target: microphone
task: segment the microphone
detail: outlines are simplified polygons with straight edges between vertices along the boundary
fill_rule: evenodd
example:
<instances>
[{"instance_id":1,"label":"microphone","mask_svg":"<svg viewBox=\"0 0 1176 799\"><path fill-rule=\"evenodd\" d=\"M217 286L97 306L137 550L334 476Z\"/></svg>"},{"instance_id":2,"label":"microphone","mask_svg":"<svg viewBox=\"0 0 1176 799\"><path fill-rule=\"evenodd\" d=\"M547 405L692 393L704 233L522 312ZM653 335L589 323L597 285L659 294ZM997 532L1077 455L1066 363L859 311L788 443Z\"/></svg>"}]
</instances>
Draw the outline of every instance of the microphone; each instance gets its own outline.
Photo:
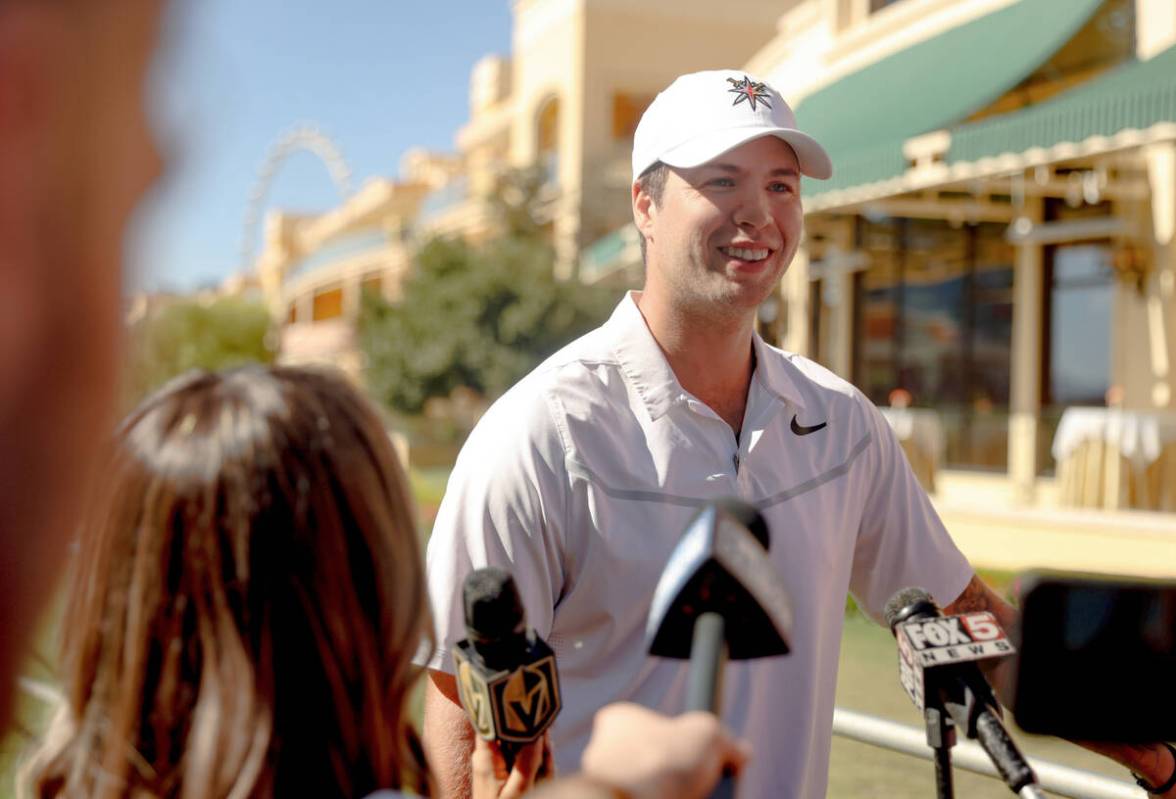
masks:
<instances>
[{"instance_id":1,"label":"microphone","mask_svg":"<svg viewBox=\"0 0 1176 799\"><path fill-rule=\"evenodd\" d=\"M562 705L554 652L526 623L521 601L512 577L502 569L491 567L477 570L468 575L463 586L464 614L467 638L457 643L453 650L456 666L459 697L475 731L485 740L497 741L509 771L519 750L540 737L555 719Z\"/></svg>"},{"instance_id":2,"label":"microphone","mask_svg":"<svg viewBox=\"0 0 1176 799\"><path fill-rule=\"evenodd\" d=\"M650 655L689 660L686 710L705 710L720 716L722 674L727 659L751 659L788 654L792 615L790 599L766 554L769 538L766 522L753 506L734 498L708 503L691 521L665 567L654 592L645 635ZM734 777L724 774L710 799L728 799L735 794Z\"/></svg>"},{"instance_id":3,"label":"microphone","mask_svg":"<svg viewBox=\"0 0 1176 799\"><path fill-rule=\"evenodd\" d=\"M990 612L978 612L946 617L930 595L922 588L906 588L895 594L886 605L883 616L898 642L900 680L915 706L927 714L929 743L936 748L952 746L951 735L938 735L940 743L933 740L932 718L947 716L969 738L978 740L1013 793L1037 796L1036 776L1001 722L998 703L975 661L1006 656L1016 651Z\"/></svg>"}]
</instances>

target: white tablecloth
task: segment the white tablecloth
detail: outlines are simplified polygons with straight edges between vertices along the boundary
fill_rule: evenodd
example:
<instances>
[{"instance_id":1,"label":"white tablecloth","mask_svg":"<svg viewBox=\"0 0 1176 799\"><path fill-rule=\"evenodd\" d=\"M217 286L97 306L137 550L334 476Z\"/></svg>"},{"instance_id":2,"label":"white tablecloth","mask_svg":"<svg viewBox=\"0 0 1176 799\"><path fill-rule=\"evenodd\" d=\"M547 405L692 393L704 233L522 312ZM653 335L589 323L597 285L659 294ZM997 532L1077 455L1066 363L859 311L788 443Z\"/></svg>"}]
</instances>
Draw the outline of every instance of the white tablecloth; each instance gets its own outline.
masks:
<instances>
[{"instance_id":1,"label":"white tablecloth","mask_svg":"<svg viewBox=\"0 0 1176 799\"><path fill-rule=\"evenodd\" d=\"M930 457L934 458L936 465L942 460L945 450L945 439L942 424L938 413L934 410L919 408L906 408L880 407L880 411L889 424L900 441L911 441Z\"/></svg>"},{"instance_id":2,"label":"white tablecloth","mask_svg":"<svg viewBox=\"0 0 1176 799\"><path fill-rule=\"evenodd\" d=\"M1144 411L1087 407L1072 407L1063 412L1052 443L1052 453L1056 463L1062 463L1082 441L1093 439L1115 446L1120 454L1138 468L1145 468L1159 458L1165 446L1176 441L1176 412Z\"/></svg>"},{"instance_id":3,"label":"white tablecloth","mask_svg":"<svg viewBox=\"0 0 1176 799\"><path fill-rule=\"evenodd\" d=\"M1068 506L1114 509L1128 508L1176 513L1176 413L1098 408L1071 408L1064 412L1054 438L1052 449L1057 468L1060 503Z\"/></svg>"},{"instance_id":4,"label":"white tablecloth","mask_svg":"<svg viewBox=\"0 0 1176 799\"><path fill-rule=\"evenodd\" d=\"M936 485L936 474L945 454L945 439L939 415L934 410L905 408L881 407L880 411L893 430L905 453L915 475L926 491L934 492Z\"/></svg>"}]
</instances>

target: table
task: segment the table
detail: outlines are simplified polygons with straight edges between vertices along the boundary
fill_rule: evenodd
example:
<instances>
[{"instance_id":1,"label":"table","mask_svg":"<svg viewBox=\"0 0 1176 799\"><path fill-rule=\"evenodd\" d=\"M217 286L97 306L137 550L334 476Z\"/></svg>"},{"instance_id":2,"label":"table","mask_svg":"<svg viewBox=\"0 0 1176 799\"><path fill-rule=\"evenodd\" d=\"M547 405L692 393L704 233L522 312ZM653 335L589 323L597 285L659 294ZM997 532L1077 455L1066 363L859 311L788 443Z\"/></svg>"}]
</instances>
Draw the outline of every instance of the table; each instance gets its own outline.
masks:
<instances>
[{"instance_id":1,"label":"table","mask_svg":"<svg viewBox=\"0 0 1176 799\"><path fill-rule=\"evenodd\" d=\"M925 490L930 493L935 490L935 476L945 454L945 440L942 423L938 413L934 410L918 408L879 407L880 411L891 427L904 451L914 473Z\"/></svg>"},{"instance_id":2,"label":"table","mask_svg":"<svg viewBox=\"0 0 1176 799\"><path fill-rule=\"evenodd\" d=\"M1060 503L1070 506L1115 509L1127 508L1171 512L1176 512L1176 411L1138 411L1115 408L1071 407L1063 413L1052 443L1052 453L1057 466Z\"/></svg>"}]
</instances>

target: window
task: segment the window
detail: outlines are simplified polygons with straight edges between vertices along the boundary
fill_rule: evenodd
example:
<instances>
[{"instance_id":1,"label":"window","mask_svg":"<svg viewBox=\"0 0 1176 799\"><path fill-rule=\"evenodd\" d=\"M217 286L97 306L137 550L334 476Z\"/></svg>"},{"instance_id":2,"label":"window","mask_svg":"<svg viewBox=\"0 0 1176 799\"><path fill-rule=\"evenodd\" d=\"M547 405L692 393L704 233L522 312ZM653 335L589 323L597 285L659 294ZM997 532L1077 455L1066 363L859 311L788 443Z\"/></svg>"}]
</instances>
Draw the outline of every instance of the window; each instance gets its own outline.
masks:
<instances>
[{"instance_id":1,"label":"window","mask_svg":"<svg viewBox=\"0 0 1176 799\"><path fill-rule=\"evenodd\" d=\"M553 97L544 104L539 112L537 120L537 150L540 155L555 152L558 148L560 116L560 103L558 97Z\"/></svg>"},{"instance_id":2,"label":"window","mask_svg":"<svg viewBox=\"0 0 1176 799\"><path fill-rule=\"evenodd\" d=\"M612 137L618 141L631 141L641 116L652 101L653 95L635 95L624 93L615 93L613 97L612 120Z\"/></svg>"},{"instance_id":3,"label":"window","mask_svg":"<svg viewBox=\"0 0 1176 799\"><path fill-rule=\"evenodd\" d=\"M891 390L901 387L911 393L915 405L938 411L946 437L946 465L990 469L1006 469L1012 306L1013 252L1003 237L1003 225L984 224L953 227L945 222L915 219L895 219L873 222L861 219L858 230L859 248L869 255L871 266L855 280L855 355L854 382L877 404L887 404Z\"/></svg>"},{"instance_id":4,"label":"window","mask_svg":"<svg viewBox=\"0 0 1176 799\"><path fill-rule=\"evenodd\" d=\"M1043 254L1044 268L1042 322L1041 406L1037 431L1037 461L1039 473L1052 474L1055 464L1052 455L1052 442L1062 414L1070 405L1103 406L1110 386L1112 317L1116 290L1110 241L1088 240L1046 247ZM1045 203L1045 220L1056 221L1105 218L1113 212L1110 203L1087 204L1051 198Z\"/></svg>"},{"instance_id":5,"label":"window","mask_svg":"<svg viewBox=\"0 0 1176 799\"><path fill-rule=\"evenodd\" d=\"M1045 284L1044 288L1042 393L1037 445L1037 462L1040 473L1052 473L1055 465L1052 455L1052 441L1065 408L1075 405L1104 406L1110 385L1112 312L1115 290L1109 244L1102 242L1061 245L1047 249L1045 255Z\"/></svg>"},{"instance_id":6,"label":"window","mask_svg":"<svg viewBox=\"0 0 1176 799\"><path fill-rule=\"evenodd\" d=\"M342 287L315 292L313 299L312 317L313 321L323 321L343 316L343 298Z\"/></svg>"},{"instance_id":7,"label":"window","mask_svg":"<svg viewBox=\"0 0 1176 799\"><path fill-rule=\"evenodd\" d=\"M862 222L858 230L859 246L869 257L871 266L855 280L855 348L854 383L876 403L885 404L891 390L899 385L898 371L900 339L901 300L900 241L904 224L900 219L876 223Z\"/></svg>"},{"instance_id":8,"label":"window","mask_svg":"<svg viewBox=\"0 0 1176 799\"><path fill-rule=\"evenodd\" d=\"M1048 376L1047 397L1051 405L1102 405L1109 385L1111 313L1114 289L1109 247L1104 244L1079 244L1054 248L1050 272Z\"/></svg>"},{"instance_id":9,"label":"window","mask_svg":"<svg viewBox=\"0 0 1176 799\"><path fill-rule=\"evenodd\" d=\"M809 358L824 365L828 365L821 350L822 342L821 330L827 316L824 311L822 293L823 295L823 279L810 281L809 290L809 337L807 354Z\"/></svg>"}]
</instances>

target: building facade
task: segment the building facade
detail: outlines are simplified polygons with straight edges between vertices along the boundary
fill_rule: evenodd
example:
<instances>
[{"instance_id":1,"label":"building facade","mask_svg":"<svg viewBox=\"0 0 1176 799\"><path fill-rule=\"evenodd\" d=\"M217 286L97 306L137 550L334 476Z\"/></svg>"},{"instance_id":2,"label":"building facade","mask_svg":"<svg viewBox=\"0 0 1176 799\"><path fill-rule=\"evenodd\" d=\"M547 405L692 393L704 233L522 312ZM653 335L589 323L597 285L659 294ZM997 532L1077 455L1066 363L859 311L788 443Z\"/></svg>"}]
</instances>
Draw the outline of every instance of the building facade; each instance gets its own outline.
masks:
<instances>
[{"instance_id":1,"label":"building facade","mask_svg":"<svg viewBox=\"0 0 1176 799\"><path fill-rule=\"evenodd\" d=\"M774 83L795 107L801 126L827 146L835 164L831 182L805 181L806 238L780 289L761 309L761 328L768 339L822 362L884 406L898 389L916 408L934 413L941 441L935 458L948 475L964 475L1012 508L1056 505L1064 482L1088 470L1105 489L1094 505L1176 511L1176 449L1163 455L1176 433L1176 283L1176 3L1167 0L677 0L515 0L512 53L484 58L471 73L469 122L457 133L455 154L411 153L398 180L374 182L334 212L313 219L273 215L258 273L292 344L319 359L348 344L347 330L366 280L393 298L415 243L434 234L460 234L476 240L494 234L491 198L505 169L538 165L547 177L542 208L565 278L628 287L640 282L640 254L629 211L629 155L635 123L656 92L683 71L735 66ZM1080 406L1128 416L1102 419L1108 448L1068 471L1059 429L1067 412ZM1137 445L1115 438L1142 418L1159 432ZM323 348L305 344L332 324L338 329Z\"/></svg>"},{"instance_id":2,"label":"building facade","mask_svg":"<svg viewBox=\"0 0 1176 799\"><path fill-rule=\"evenodd\" d=\"M1033 501L1047 474L1058 472L1058 424L1068 407L1109 405L1141 413L1172 411L1176 380L1170 361L1176 342L1176 206L1176 5L1166 0L905 0L890 3L812 2L799 4L780 21L781 36L748 64L797 100L800 125L828 144L835 163L834 181L806 186L806 245L781 289L787 318L779 332L784 347L815 357L850 379L880 405L896 387L939 415L945 434L945 466L1004 473L1020 501Z\"/></svg>"}]
</instances>

